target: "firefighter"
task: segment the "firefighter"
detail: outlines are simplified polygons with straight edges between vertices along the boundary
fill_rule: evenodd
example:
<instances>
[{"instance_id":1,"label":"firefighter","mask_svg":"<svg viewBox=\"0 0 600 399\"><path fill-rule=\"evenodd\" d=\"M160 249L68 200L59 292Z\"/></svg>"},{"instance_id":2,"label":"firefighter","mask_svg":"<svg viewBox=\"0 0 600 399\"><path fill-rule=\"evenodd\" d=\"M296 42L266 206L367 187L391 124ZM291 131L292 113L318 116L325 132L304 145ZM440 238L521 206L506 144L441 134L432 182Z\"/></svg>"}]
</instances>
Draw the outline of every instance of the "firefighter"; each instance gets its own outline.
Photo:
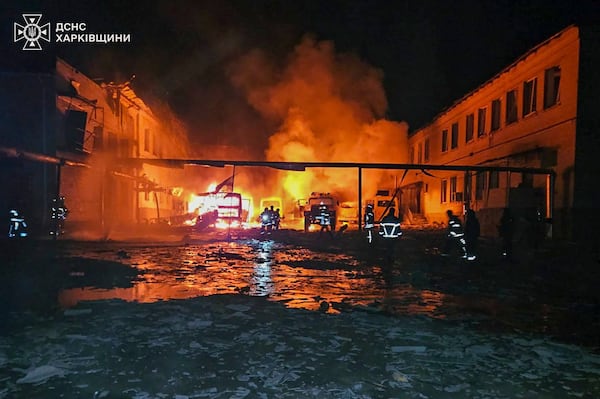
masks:
<instances>
[{"instance_id":1,"label":"firefighter","mask_svg":"<svg viewBox=\"0 0 600 399\"><path fill-rule=\"evenodd\" d=\"M367 204L364 217L364 228L367 233L367 240L369 244L373 244L373 231L375 224L375 217L373 208L373 204Z\"/></svg>"},{"instance_id":2,"label":"firefighter","mask_svg":"<svg viewBox=\"0 0 600 399\"><path fill-rule=\"evenodd\" d=\"M56 238L59 235L64 234L64 226L65 220L69 211L65 204L65 198L61 196L52 200L51 209L51 215L52 229L49 234L52 235Z\"/></svg>"},{"instance_id":3,"label":"firefighter","mask_svg":"<svg viewBox=\"0 0 600 399\"><path fill-rule=\"evenodd\" d=\"M24 217L19 215L18 211L12 208L9 212L9 227L8 238L22 238L27 237L28 233L27 232L27 225Z\"/></svg>"},{"instance_id":4,"label":"firefighter","mask_svg":"<svg viewBox=\"0 0 600 399\"><path fill-rule=\"evenodd\" d=\"M333 235L331 229L331 215L326 205L322 203L321 203L319 207L319 216L318 214L317 218L319 221L319 225L321 226L321 230L320 231L319 236L324 232L322 231L327 231L330 237L333 238Z\"/></svg>"},{"instance_id":5,"label":"firefighter","mask_svg":"<svg viewBox=\"0 0 600 399\"><path fill-rule=\"evenodd\" d=\"M450 256L450 254L454 248L460 247L462 256L463 258L467 258L466 247L466 242L465 240L463 226L461 222L458 217L453 214L452 210L447 210L448 222L448 227L445 247L445 251L441 256Z\"/></svg>"},{"instance_id":6,"label":"firefighter","mask_svg":"<svg viewBox=\"0 0 600 399\"><path fill-rule=\"evenodd\" d=\"M498 227L499 236L502 238L502 256L508 260L512 260L512 245L515 225L514 223L514 219L509 208L504 208Z\"/></svg>"},{"instance_id":7,"label":"firefighter","mask_svg":"<svg viewBox=\"0 0 600 399\"><path fill-rule=\"evenodd\" d=\"M478 241L480 234L480 224L473 209L468 208L466 212L465 218L465 236L467 259L469 261L474 261L477 257Z\"/></svg>"},{"instance_id":8,"label":"firefighter","mask_svg":"<svg viewBox=\"0 0 600 399\"><path fill-rule=\"evenodd\" d=\"M393 262L395 249L396 240L403 234L401 230L401 223L400 219L395 214L395 208L390 208L387 215L381 220L379 234L384 238L386 255L386 259L389 263Z\"/></svg>"},{"instance_id":9,"label":"firefighter","mask_svg":"<svg viewBox=\"0 0 600 399\"><path fill-rule=\"evenodd\" d=\"M270 234L270 233L272 226L272 222L271 213L269 209L270 208L265 207L263 212L260 214L261 228L260 233L262 234L266 234L264 233Z\"/></svg>"},{"instance_id":10,"label":"firefighter","mask_svg":"<svg viewBox=\"0 0 600 399\"><path fill-rule=\"evenodd\" d=\"M274 226L275 230L279 230L281 217L279 208L277 208L274 213Z\"/></svg>"}]
</instances>

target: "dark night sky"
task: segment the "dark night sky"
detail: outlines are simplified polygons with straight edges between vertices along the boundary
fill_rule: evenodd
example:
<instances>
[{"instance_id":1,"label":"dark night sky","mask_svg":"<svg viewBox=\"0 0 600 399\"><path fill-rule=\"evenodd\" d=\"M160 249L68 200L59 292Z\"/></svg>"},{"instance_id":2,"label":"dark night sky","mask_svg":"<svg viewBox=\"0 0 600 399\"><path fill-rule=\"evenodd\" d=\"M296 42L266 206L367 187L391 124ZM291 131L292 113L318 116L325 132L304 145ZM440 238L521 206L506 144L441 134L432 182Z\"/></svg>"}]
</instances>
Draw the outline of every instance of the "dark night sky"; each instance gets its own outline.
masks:
<instances>
[{"instance_id":1,"label":"dark night sky","mask_svg":"<svg viewBox=\"0 0 600 399\"><path fill-rule=\"evenodd\" d=\"M53 8L30 1L20 2L2 11L4 41L10 41L6 20L13 20L23 12L42 11L56 21L82 21L87 23L89 32L129 32L133 40L131 44L56 46L59 55L92 77L101 77L107 80L123 81L135 73L134 87L139 93L167 100L174 110L194 130L203 124L226 123L230 112L245 113L248 119L255 117L249 109L241 111L246 100L227 82L223 67L252 48L264 48L275 60L284 59L305 34L311 34L318 40L333 40L337 52L357 54L360 60L383 71L383 82L389 104L387 115L388 119L408 121L412 131L431 120L438 112L489 78L529 49L570 24L597 22L600 11L600 1L520 1L516 0L472 1L353 1L347 0L291 1L164 1L154 0L133 2L121 0L71 1L60 1Z\"/></svg>"}]
</instances>

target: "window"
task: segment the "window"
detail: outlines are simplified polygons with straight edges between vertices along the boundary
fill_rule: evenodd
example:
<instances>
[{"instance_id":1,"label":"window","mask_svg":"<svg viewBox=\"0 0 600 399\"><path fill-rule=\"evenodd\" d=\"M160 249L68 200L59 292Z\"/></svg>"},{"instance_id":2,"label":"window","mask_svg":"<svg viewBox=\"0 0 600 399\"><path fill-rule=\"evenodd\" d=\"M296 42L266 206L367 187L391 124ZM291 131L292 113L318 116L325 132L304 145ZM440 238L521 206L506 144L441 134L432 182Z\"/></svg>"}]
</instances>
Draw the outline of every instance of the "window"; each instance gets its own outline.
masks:
<instances>
[{"instance_id":1,"label":"window","mask_svg":"<svg viewBox=\"0 0 600 399\"><path fill-rule=\"evenodd\" d=\"M446 129L442 131L442 144L441 151L443 152L447 152L448 150L448 130Z\"/></svg>"},{"instance_id":2,"label":"window","mask_svg":"<svg viewBox=\"0 0 600 399\"><path fill-rule=\"evenodd\" d=\"M424 148L424 162L428 162L430 158L430 142L429 138L427 138L425 139Z\"/></svg>"},{"instance_id":3,"label":"window","mask_svg":"<svg viewBox=\"0 0 600 399\"><path fill-rule=\"evenodd\" d=\"M544 94L544 110L558 103L560 99L559 93L560 81L561 70L559 66L555 66L550 68L545 71Z\"/></svg>"},{"instance_id":4,"label":"window","mask_svg":"<svg viewBox=\"0 0 600 399\"><path fill-rule=\"evenodd\" d=\"M483 137L486 133L486 116L487 108L483 107L485 108L479 108L478 113L478 128L477 133L478 137Z\"/></svg>"},{"instance_id":5,"label":"window","mask_svg":"<svg viewBox=\"0 0 600 399\"><path fill-rule=\"evenodd\" d=\"M490 171L489 178L489 188L492 189L499 188L499 172L497 171Z\"/></svg>"},{"instance_id":6,"label":"window","mask_svg":"<svg viewBox=\"0 0 600 399\"><path fill-rule=\"evenodd\" d=\"M150 140L150 132L148 128L147 127L144 131L144 151L149 152Z\"/></svg>"},{"instance_id":7,"label":"window","mask_svg":"<svg viewBox=\"0 0 600 399\"><path fill-rule=\"evenodd\" d=\"M458 132L459 134L458 127L458 123L453 123L451 129L451 148L454 149L458 147Z\"/></svg>"},{"instance_id":8,"label":"window","mask_svg":"<svg viewBox=\"0 0 600 399\"><path fill-rule=\"evenodd\" d=\"M440 189L441 195L441 203L443 203L447 202L447 180L442 180L441 183L441 191Z\"/></svg>"},{"instance_id":9,"label":"window","mask_svg":"<svg viewBox=\"0 0 600 399\"><path fill-rule=\"evenodd\" d=\"M500 127L500 123L501 103L501 99L497 99L492 101L492 106L491 127L491 131L495 131L499 129Z\"/></svg>"},{"instance_id":10,"label":"window","mask_svg":"<svg viewBox=\"0 0 600 399\"><path fill-rule=\"evenodd\" d=\"M465 142L468 142L473 140L474 132L474 114L470 114L466 116L465 138Z\"/></svg>"},{"instance_id":11,"label":"window","mask_svg":"<svg viewBox=\"0 0 600 399\"><path fill-rule=\"evenodd\" d=\"M453 202L457 201L456 197L457 187L457 176L456 178L455 176L450 178L450 201Z\"/></svg>"},{"instance_id":12,"label":"window","mask_svg":"<svg viewBox=\"0 0 600 399\"><path fill-rule=\"evenodd\" d=\"M153 146L152 153L155 155L159 154L158 153L158 145L156 133L152 135L152 140L154 145Z\"/></svg>"},{"instance_id":13,"label":"window","mask_svg":"<svg viewBox=\"0 0 600 399\"><path fill-rule=\"evenodd\" d=\"M417 161L418 164L421 164L422 162L423 145L422 143L418 143Z\"/></svg>"},{"instance_id":14,"label":"window","mask_svg":"<svg viewBox=\"0 0 600 399\"><path fill-rule=\"evenodd\" d=\"M482 200L483 198L483 194L485 190L486 176L486 172L478 172L476 176L476 186L475 199L478 200Z\"/></svg>"},{"instance_id":15,"label":"window","mask_svg":"<svg viewBox=\"0 0 600 399\"><path fill-rule=\"evenodd\" d=\"M534 78L523 83L523 117L532 113L536 112L537 102L537 78Z\"/></svg>"},{"instance_id":16,"label":"window","mask_svg":"<svg viewBox=\"0 0 600 399\"><path fill-rule=\"evenodd\" d=\"M517 91L518 90L514 89L507 92L506 97L506 124L508 124L516 122L518 117L517 106Z\"/></svg>"},{"instance_id":17,"label":"window","mask_svg":"<svg viewBox=\"0 0 600 399\"><path fill-rule=\"evenodd\" d=\"M411 146L410 149L410 163L413 164L414 164L415 157L414 154L414 146Z\"/></svg>"}]
</instances>

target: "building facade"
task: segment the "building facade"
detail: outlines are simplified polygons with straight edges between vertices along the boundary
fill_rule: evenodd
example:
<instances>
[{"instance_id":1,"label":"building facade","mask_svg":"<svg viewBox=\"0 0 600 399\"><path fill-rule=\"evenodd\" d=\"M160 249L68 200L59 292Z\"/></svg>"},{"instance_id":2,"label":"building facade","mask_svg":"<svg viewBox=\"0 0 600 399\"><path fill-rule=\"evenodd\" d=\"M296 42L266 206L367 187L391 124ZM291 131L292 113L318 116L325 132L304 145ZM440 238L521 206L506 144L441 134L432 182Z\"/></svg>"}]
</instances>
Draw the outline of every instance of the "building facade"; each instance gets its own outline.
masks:
<instances>
[{"instance_id":1,"label":"building facade","mask_svg":"<svg viewBox=\"0 0 600 399\"><path fill-rule=\"evenodd\" d=\"M599 150L598 112L594 103L599 80L593 72L598 33L571 26L532 49L492 78L442 112L428 125L414 132L409 138L409 162L419 164L495 166L554 169L555 178L551 185L546 175L491 171L472 173L450 172L410 172L403 181L402 204L408 214L425 216L430 222L445 222L448 208L461 215L466 205L477 211L482 225L482 234L494 235L503 208L509 207L523 223L534 223L536 218L543 217L549 236L575 238L582 235L581 224L596 219L598 186L589 176L598 172L596 158Z\"/></svg>"},{"instance_id":2,"label":"building facade","mask_svg":"<svg viewBox=\"0 0 600 399\"><path fill-rule=\"evenodd\" d=\"M57 58L55 68L35 73L3 72L0 97L5 105L0 115L4 123L3 134L0 140L0 175L3 187L16 187L0 196L3 209L18 207L25 215L36 232L42 235L49 225L49 204L56 196L64 196L69 212L67 225L69 231L90 231L105 236L113 229L139 224L164 222L185 212L186 204L181 196L182 170L146 164L125 162L131 158L186 157L188 145L185 131L173 121L173 117L162 110L158 114L136 95L129 84L99 83L91 79L63 60Z\"/></svg>"},{"instance_id":3,"label":"building facade","mask_svg":"<svg viewBox=\"0 0 600 399\"><path fill-rule=\"evenodd\" d=\"M177 158L186 156L188 147L185 134L156 113L130 88L130 81L122 84L106 83L98 84L59 58L57 62L57 81L71 90L57 92L58 120L63 122L59 129L60 148L71 153L82 152L90 167L64 167L61 176L61 193L71 200L70 223L95 227L102 226L105 231L137 224L166 223L173 217L186 211L179 187L184 177L181 170L146 164L128 164L122 160L130 158L158 159L164 157ZM73 123L78 117L83 121Z\"/></svg>"}]
</instances>

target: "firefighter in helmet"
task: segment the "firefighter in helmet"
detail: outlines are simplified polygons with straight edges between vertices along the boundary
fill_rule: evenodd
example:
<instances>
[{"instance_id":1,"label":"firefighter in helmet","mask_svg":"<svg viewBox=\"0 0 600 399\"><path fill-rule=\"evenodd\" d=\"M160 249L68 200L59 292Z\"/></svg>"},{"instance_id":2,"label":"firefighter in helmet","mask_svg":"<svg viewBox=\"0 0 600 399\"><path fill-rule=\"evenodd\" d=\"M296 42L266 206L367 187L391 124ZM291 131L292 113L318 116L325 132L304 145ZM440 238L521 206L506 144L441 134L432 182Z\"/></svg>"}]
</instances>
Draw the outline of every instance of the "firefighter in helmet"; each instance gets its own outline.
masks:
<instances>
[{"instance_id":1,"label":"firefighter in helmet","mask_svg":"<svg viewBox=\"0 0 600 399\"><path fill-rule=\"evenodd\" d=\"M375 224L375 217L373 208L373 204L368 203L366 207L364 218L364 228L367 233L367 239L369 244L373 244L373 231Z\"/></svg>"},{"instance_id":2,"label":"firefighter in helmet","mask_svg":"<svg viewBox=\"0 0 600 399\"><path fill-rule=\"evenodd\" d=\"M279 230L281 219L281 215L280 210L281 209L277 208L274 213L274 228L275 230Z\"/></svg>"},{"instance_id":3,"label":"firefighter in helmet","mask_svg":"<svg viewBox=\"0 0 600 399\"><path fill-rule=\"evenodd\" d=\"M11 209L9 212L9 225L8 238L23 238L28 236L27 229L27 225L24 217L20 215L16 209Z\"/></svg>"},{"instance_id":4,"label":"firefighter in helmet","mask_svg":"<svg viewBox=\"0 0 600 399\"><path fill-rule=\"evenodd\" d=\"M455 215L454 215L452 210L447 210L446 213L448 217L448 227L445 248L445 252L441 254L444 256L449 256L453 249L460 248L460 252L463 258L467 258L466 243L464 231L463 226L459 218Z\"/></svg>"},{"instance_id":5,"label":"firefighter in helmet","mask_svg":"<svg viewBox=\"0 0 600 399\"><path fill-rule=\"evenodd\" d=\"M50 232L55 238L59 235L64 234L64 224L67 217L69 211L65 204L65 197L61 196L57 198L53 198L51 206L51 220L52 228Z\"/></svg>"},{"instance_id":6,"label":"firefighter in helmet","mask_svg":"<svg viewBox=\"0 0 600 399\"><path fill-rule=\"evenodd\" d=\"M272 217L269 208L265 207L263 212L260 215L261 228L260 233L263 234L268 233L269 235L272 227Z\"/></svg>"},{"instance_id":7,"label":"firefighter in helmet","mask_svg":"<svg viewBox=\"0 0 600 399\"><path fill-rule=\"evenodd\" d=\"M327 206L322 202L319 207L319 214L316 218L319 220L319 224L321 228L319 235L321 235L323 231L327 231L329 235L333 238L331 227L331 214Z\"/></svg>"},{"instance_id":8,"label":"firefighter in helmet","mask_svg":"<svg viewBox=\"0 0 600 399\"><path fill-rule=\"evenodd\" d=\"M381 220L379 233L384 239L385 245L386 259L389 263L393 262L395 254L395 250L396 240L403 234L401 228L401 223L400 218L395 215L395 208L390 208L387 215Z\"/></svg>"}]
</instances>

